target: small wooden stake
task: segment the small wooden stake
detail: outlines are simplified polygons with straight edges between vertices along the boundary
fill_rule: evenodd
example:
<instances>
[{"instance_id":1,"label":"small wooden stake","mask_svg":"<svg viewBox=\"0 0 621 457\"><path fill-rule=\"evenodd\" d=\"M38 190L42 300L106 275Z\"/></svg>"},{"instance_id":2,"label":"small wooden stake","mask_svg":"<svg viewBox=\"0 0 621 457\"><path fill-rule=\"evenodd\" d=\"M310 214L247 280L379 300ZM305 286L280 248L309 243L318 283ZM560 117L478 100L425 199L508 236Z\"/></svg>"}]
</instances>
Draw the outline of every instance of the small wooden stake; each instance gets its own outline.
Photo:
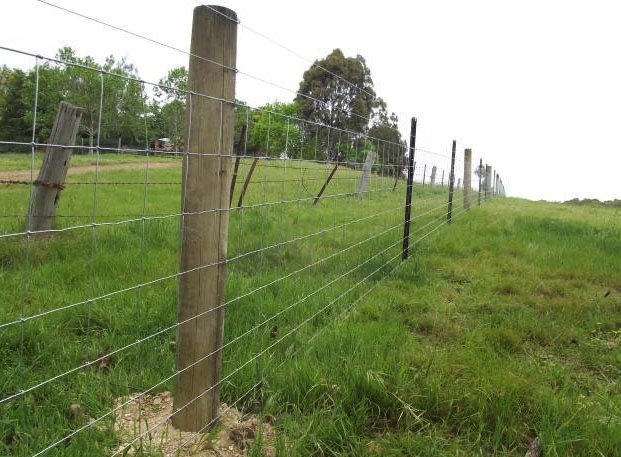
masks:
<instances>
[{"instance_id":1,"label":"small wooden stake","mask_svg":"<svg viewBox=\"0 0 621 457\"><path fill-rule=\"evenodd\" d=\"M313 201L314 206L322 195L328 185L335 173L339 165L339 162L337 161L335 166L322 187L320 191Z\"/></svg>"},{"instance_id":2,"label":"small wooden stake","mask_svg":"<svg viewBox=\"0 0 621 457\"><path fill-rule=\"evenodd\" d=\"M229 208L231 206L235 187L238 170L241 158L241 152L243 142L245 138L246 129L246 125L243 125L241 129L240 137L239 141L236 146L234 153L236 158L235 157L235 162L231 184L229 204Z\"/></svg>"},{"instance_id":3,"label":"small wooden stake","mask_svg":"<svg viewBox=\"0 0 621 457\"><path fill-rule=\"evenodd\" d=\"M259 157L255 157L252 163L245 180L238 202L237 207L240 208L242 207L244 197L251 179L256 166L260 158Z\"/></svg>"}]
</instances>

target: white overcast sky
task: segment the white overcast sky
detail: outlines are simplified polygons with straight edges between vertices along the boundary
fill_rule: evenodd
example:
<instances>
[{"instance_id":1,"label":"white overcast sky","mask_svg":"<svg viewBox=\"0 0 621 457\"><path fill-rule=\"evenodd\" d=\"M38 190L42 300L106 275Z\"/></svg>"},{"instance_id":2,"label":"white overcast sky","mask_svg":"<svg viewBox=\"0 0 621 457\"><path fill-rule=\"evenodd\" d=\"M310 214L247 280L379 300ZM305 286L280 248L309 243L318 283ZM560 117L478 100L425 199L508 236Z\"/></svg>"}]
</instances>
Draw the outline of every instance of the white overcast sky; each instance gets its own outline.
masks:
<instances>
[{"instance_id":1,"label":"white overcast sky","mask_svg":"<svg viewBox=\"0 0 621 457\"><path fill-rule=\"evenodd\" d=\"M498 0L352 1L265 1L223 1L219 3L236 11L241 22L312 60L323 57L338 46L348 55L363 54L371 70L377 92L399 116L402 135L409 137L410 116L418 117L417 147L448 154L453 137L457 140L459 155L466 146L473 149L475 161L480 157L500 171L509 195L533 199L564 200L576 197L608 199L621 198L621 150L618 139L621 123L621 2L617 0L531 0L509 1ZM68 45L99 60L110 54L126 58L137 65L141 78L156 83L172 66L187 65L187 56L71 15L34 0L2 0L1 9L0 45L53 57L59 47ZM198 3L192 0L161 1L125 0L49 0L54 3L188 51L192 10ZM237 68L295 91L308 63L239 26ZM257 106L272 100L290 101L295 94L239 76L236 97ZM35 60L0 51L0 64L31 68ZM424 160L435 162L432 155Z\"/></svg>"}]
</instances>

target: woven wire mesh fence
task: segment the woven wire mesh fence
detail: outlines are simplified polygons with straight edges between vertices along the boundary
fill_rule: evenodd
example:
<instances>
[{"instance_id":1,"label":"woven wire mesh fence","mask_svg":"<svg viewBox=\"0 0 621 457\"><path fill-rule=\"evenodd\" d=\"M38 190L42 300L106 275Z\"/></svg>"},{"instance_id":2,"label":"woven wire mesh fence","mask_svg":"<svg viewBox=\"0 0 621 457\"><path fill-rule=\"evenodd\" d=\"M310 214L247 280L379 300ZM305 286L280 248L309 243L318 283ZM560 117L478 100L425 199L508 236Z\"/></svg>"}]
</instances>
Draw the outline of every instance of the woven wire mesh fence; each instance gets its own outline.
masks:
<instances>
[{"instance_id":1,"label":"woven wire mesh fence","mask_svg":"<svg viewBox=\"0 0 621 457\"><path fill-rule=\"evenodd\" d=\"M1 51L32 60L30 138L0 138L10 160L0 176L0 257L2 261L0 325L0 423L5 453L12 455L117 455L158 452L168 455L189 454L198 437L230 410L244 410L261 399L262 385L324 331L347 316L358 303L369 298L381 280L401 264L409 159L414 158L409 243L411 249L446 226L448 198L454 198L453 219L465 213L462 189L455 178L450 189L451 156L345 128L302 118L294 113L236 102L233 91L227 96L147 82L132 74L8 48ZM86 143L56 144L47 140L54 130L54 119L39 112L42 101L51 91L50 68L60 68L98 88L95 103L83 108L82 120L91 136ZM154 146L148 125L148 101L154 88L165 89L185 100L184 140L164 151ZM38 177L45 158L70 148L75 155L64 182L46 182ZM32 230L32 221L45 216L31 210L38 186L58 193L52 227ZM205 419L191 427L174 427L175 419L211 398L223 403ZM144 135L130 147L117 144L111 132L123 121L144 124ZM186 52L192 61L199 60L222 78L244 74L233 64ZM129 91L142 94L131 118L119 120L110 106L118 105ZM179 302L190 301L209 294L209 306L180 309ZM211 144L195 143L206 123L211 131ZM224 10L206 7L206 13L236 23ZM182 386L190 371L199 379L190 390ZM215 173L201 186L201 176L190 176L208 168ZM211 340L188 344L186 331ZM161 394L185 389L183 400ZM194 292L186 290L193 277L199 284ZM460 154L453 177L459 176L462 163Z\"/></svg>"}]
</instances>

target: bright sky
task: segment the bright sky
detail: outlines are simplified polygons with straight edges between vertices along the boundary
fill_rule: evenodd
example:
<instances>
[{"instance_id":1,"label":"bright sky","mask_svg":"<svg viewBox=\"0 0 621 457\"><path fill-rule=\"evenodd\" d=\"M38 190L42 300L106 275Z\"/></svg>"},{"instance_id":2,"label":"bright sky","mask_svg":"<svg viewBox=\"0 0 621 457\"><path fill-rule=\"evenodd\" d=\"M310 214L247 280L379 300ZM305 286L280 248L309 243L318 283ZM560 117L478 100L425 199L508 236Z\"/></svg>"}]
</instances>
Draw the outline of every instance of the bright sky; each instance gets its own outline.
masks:
<instances>
[{"instance_id":1,"label":"bright sky","mask_svg":"<svg viewBox=\"0 0 621 457\"><path fill-rule=\"evenodd\" d=\"M238 33L238 69L295 91L309 63L243 28L245 24L311 60L325 56L337 46L349 55L363 54L371 70L376 90L399 116L402 134L408 139L410 116L418 117L417 147L448 154L453 137L457 140L459 155L466 146L473 149L475 162L480 156L499 171L509 195L533 199L564 200L576 197L606 199L621 198L621 150L617 136L621 122L621 61L619 57L621 4L618 0L524 0L511 2L494 0L358 1L224 1L220 3L236 11L242 23ZM143 79L156 83L172 66L187 65L188 56L110 29L33 0L4 0L1 5L3 22L0 32L0 45L53 57L59 47L68 45L101 61L109 53L136 64ZM196 1L122 0L93 1L75 0L49 0L54 3L189 51L191 20ZM294 94L239 75L236 97L257 106L272 100L290 101ZM0 51L0 64L31 68L35 60Z\"/></svg>"}]
</instances>

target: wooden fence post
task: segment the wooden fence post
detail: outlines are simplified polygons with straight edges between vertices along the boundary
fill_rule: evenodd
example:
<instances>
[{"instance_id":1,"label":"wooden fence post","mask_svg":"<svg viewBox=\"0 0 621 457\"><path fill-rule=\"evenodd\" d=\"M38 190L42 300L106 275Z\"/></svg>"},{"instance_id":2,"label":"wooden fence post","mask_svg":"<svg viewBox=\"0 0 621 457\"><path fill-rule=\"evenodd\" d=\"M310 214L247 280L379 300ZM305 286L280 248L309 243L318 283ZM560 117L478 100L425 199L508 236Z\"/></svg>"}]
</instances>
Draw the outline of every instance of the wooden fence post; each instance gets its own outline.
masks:
<instances>
[{"instance_id":1,"label":"wooden fence post","mask_svg":"<svg viewBox=\"0 0 621 457\"><path fill-rule=\"evenodd\" d=\"M222 360L227 244L231 174L231 156L233 148L237 19L235 12L220 6L199 6L194 8L188 79L189 102L186 114L187 136L183 170L181 242L176 365L178 373L175 381L172 423L178 430L197 432L213 421L218 414Z\"/></svg>"},{"instance_id":2,"label":"wooden fence post","mask_svg":"<svg viewBox=\"0 0 621 457\"><path fill-rule=\"evenodd\" d=\"M42 165L37 178L33 183L33 189L26 226L28 231L45 231L51 229L54 223L57 208L60 197L60 193L64 188L67 171L70 165L72 150L71 146L74 146L81 120L83 110L63 101L59 106L49 139Z\"/></svg>"},{"instance_id":3,"label":"wooden fence post","mask_svg":"<svg viewBox=\"0 0 621 457\"><path fill-rule=\"evenodd\" d=\"M471 183L472 171L472 149L464 149L464 166L463 189L464 197L463 204L463 208L467 210L470 209L471 201L471 195L472 187Z\"/></svg>"},{"instance_id":4,"label":"wooden fence post","mask_svg":"<svg viewBox=\"0 0 621 457\"><path fill-rule=\"evenodd\" d=\"M451 170L449 176L449 195L447 217L447 223L451 224L452 220L453 196L454 190L455 173L454 172L455 165L456 145L456 140L453 140L452 147L451 166Z\"/></svg>"}]
</instances>

